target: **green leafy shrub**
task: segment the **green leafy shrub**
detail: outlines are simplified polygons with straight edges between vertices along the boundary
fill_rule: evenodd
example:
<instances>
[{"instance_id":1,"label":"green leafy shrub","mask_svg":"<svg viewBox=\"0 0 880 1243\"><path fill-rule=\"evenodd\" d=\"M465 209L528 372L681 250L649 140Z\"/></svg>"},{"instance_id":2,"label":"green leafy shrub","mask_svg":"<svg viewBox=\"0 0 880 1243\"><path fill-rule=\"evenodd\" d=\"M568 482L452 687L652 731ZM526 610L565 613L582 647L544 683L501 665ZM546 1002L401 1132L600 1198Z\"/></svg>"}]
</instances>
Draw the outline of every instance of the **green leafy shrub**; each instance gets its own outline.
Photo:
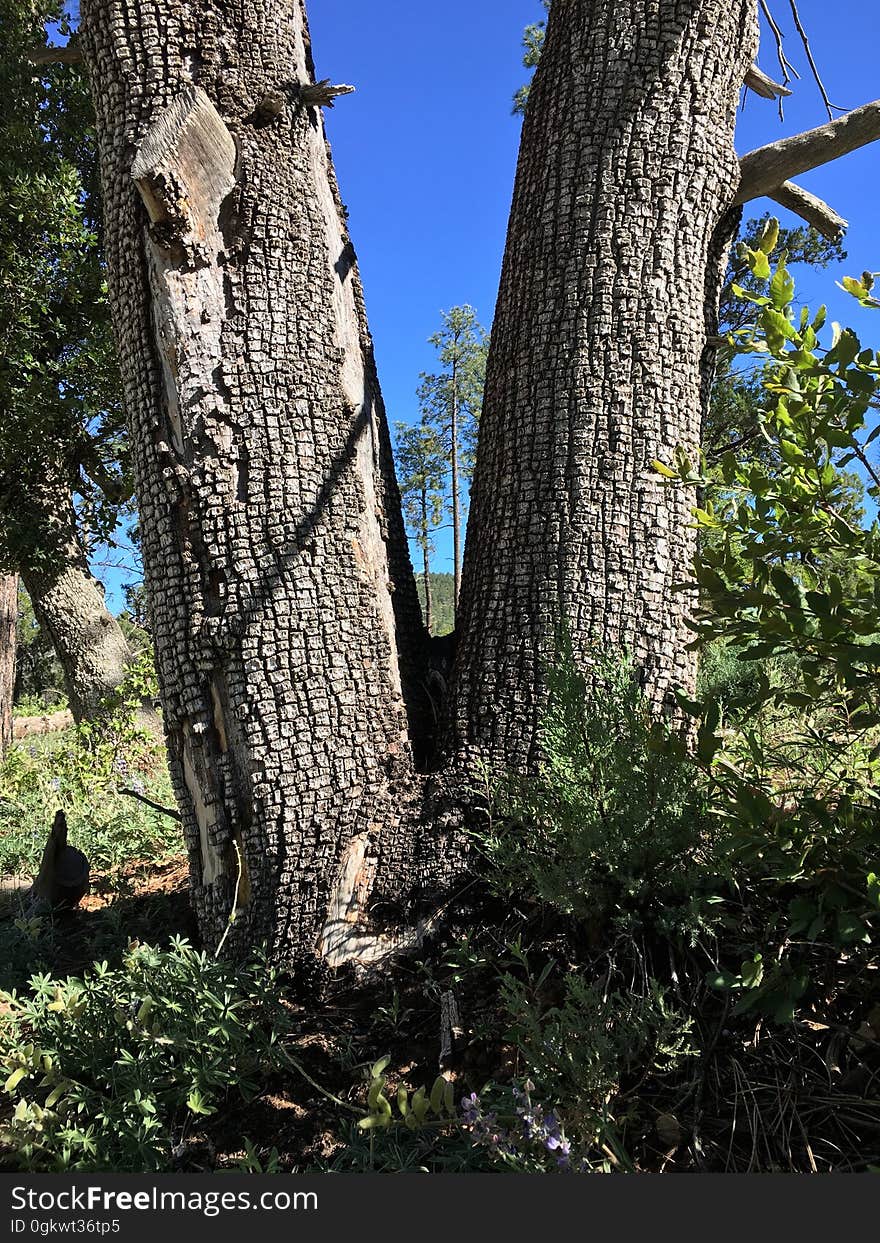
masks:
<instances>
[{"instance_id":1,"label":"green leafy shrub","mask_svg":"<svg viewBox=\"0 0 880 1243\"><path fill-rule=\"evenodd\" d=\"M720 645L746 669L747 694L724 729L725 704L711 683L704 683L701 702L682 704L701 720L702 746L696 758L707 774L713 815L723 828L726 867L740 911L740 937L731 937L710 982L735 996L738 1013L753 1009L779 1021L791 1020L800 1001L829 978L828 952L858 958L873 952L880 913L877 888L880 734L880 527L861 523L846 467L856 461L868 482L866 492L875 505L880 501L880 476L868 453L880 429L874 414L880 395L880 353L864 348L853 330L833 324L829 342L822 343L825 313L794 308L794 286L783 254L771 272L777 225L772 220L748 257L753 283L741 294L754 307L754 320L735 334L739 351L765 357L760 427L770 450L760 461L743 462L727 453L713 473L696 468L681 454L665 473L704 487L706 500L694 513L704 538L693 568L702 595L694 624L698 644ZM880 306L871 293L874 278L866 272L860 280L844 278L843 286L865 306Z\"/></svg>"},{"instance_id":2,"label":"green leafy shrub","mask_svg":"<svg viewBox=\"0 0 880 1243\"><path fill-rule=\"evenodd\" d=\"M28 996L4 995L8 1010L0 1020L0 1068L7 1103L1 1137L10 1161L26 1169L146 1171L172 1168L197 1122L216 1113L231 1093L250 1100L287 1061L280 1044L292 1021L280 1001L278 975L261 957L238 969L200 953L176 939L166 951L144 946L131 949L119 971L97 962L81 979L54 980L46 976L33 977Z\"/></svg>"},{"instance_id":3,"label":"green leafy shrub","mask_svg":"<svg viewBox=\"0 0 880 1243\"><path fill-rule=\"evenodd\" d=\"M665 1074L696 1052L691 1039L693 1020L674 1011L662 986L650 979L644 995L609 992L574 969L563 976L561 1001L545 1009L537 1005L532 989L518 977L508 972L501 981L501 1001L508 1018L507 1036L521 1053L530 1077L538 1083L545 1097L557 1102L578 1130L587 1129L594 1143L603 1137L608 1120L608 1106L620 1089L622 1079L651 1069L654 1074Z\"/></svg>"},{"instance_id":4,"label":"green leafy shrub","mask_svg":"<svg viewBox=\"0 0 880 1243\"><path fill-rule=\"evenodd\" d=\"M589 691L565 644L558 661L548 673L549 700L541 736L544 758L537 780L510 786L497 806L492 828L478 839L493 868L489 883L502 894L523 896L599 928L610 921L617 930L645 926L690 928L700 917L694 898L711 866L711 845L702 784L685 756L669 752L657 742L667 736L664 727L653 719L626 657L596 653Z\"/></svg>"}]
</instances>

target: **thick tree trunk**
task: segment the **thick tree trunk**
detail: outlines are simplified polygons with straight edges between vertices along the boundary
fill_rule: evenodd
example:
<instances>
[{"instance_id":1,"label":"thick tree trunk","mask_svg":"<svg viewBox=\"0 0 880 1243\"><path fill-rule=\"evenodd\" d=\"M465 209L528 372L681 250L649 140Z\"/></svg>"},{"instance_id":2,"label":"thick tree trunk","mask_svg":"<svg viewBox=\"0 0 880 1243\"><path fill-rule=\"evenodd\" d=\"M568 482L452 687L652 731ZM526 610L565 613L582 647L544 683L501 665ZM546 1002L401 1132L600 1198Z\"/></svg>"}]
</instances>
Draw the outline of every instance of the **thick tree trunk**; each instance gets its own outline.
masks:
<instances>
[{"instance_id":1,"label":"thick tree trunk","mask_svg":"<svg viewBox=\"0 0 880 1243\"><path fill-rule=\"evenodd\" d=\"M106 606L103 589L91 574L77 532L69 494L52 513L54 549L39 560L21 565L21 577L30 598L37 620L50 639L62 668L71 711L75 720L93 719L99 715L106 699L122 681L132 655L121 628Z\"/></svg>"},{"instance_id":2,"label":"thick tree trunk","mask_svg":"<svg viewBox=\"0 0 880 1243\"><path fill-rule=\"evenodd\" d=\"M82 0L81 42L92 83L102 160L110 284L136 462L145 567L171 764L189 850L196 907L205 939L215 943L235 912L226 947L265 941L286 961L369 959L390 946L362 937L357 924L378 872L391 877L409 848L399 824L416 720L421 619L358 277L315 96L306 16L301 0L203 0L195 6L179 0Z\"/></svg>"},{"instance_id":3,"label":"thick tree trunk","mask_svg":"<svg viewBox=\"0 0 880 1243\"><path fill-rule=\"evenodd\" d=\"M661 707L675 684L691 687L695 671L685 620L692 599L672 589L686 578L695 538L689 527L692 491L666 488L650 467L652 459L668 459L677 445L696 451L708 386L706 340L713 327L739 174L732 141L737 98L757 42L756 0L553 0L544 48L527 106L498 304L492 331L464 567L457 667L452 704L454 745L488 752L509 767L535 762L544 695L546 662L553 659L562 627L568 630L578 665L588 668L592 645L629 647L653 705Z\"/></svg>"},{"instance_id":4,"label":"thick tree trunk","mask_svg":"<svg viewBox=\"0 0 880 1243\"><path fill-rule=\"evenodd\" d=\"M18 606L18 580L16 575L0 574L0 758L12 739L12 714L15 679Z\"/></svg>"}]
</instances>

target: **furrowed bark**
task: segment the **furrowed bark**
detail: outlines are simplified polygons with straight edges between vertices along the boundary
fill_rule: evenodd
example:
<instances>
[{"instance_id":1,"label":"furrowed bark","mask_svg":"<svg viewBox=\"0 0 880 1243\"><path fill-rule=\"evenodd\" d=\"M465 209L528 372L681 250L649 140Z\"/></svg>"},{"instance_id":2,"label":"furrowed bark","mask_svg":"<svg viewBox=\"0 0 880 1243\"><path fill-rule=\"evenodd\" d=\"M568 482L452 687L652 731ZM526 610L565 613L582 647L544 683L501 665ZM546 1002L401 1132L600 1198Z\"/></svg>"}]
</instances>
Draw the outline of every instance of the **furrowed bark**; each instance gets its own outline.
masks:
<instances>
[{"instance_id":1,"label":"furrowed bark","mask_svg":"<svg viewBox=\"0 0 880 1243\"><path fill-rule=\"evenodd\" d=\"M204 938L215 945L235 913L225 952L266 940L279 960L302 966L352 957L374 960L404 933L377 944L363 928L379 871L389 891L410 850L400 811L411 770L411 737L419 734L421 620L353 248L348 237L317 102L329 104L340 87L315 90L306 17L300 0L238 6L226 0L198 4L83 0L81 41L95 98L102 163L110 284L136 462L144 557L172 773L189 849L195 904Z\"/></svg>"},{"instance_id":2,"label":"furrowed bark","mask_svg":"<svg viewBox=\"0 0 880 1243\"><path fill-rule=\"evenodd\" d=\"M739 173L732 137L739 91L757 47L755 0L553 1L544 46L526 110L503 272L493 328L465 555L450 743L461 754L475 749L509 769L536 763L547 661L553 660L562 627L569 632L577 664L588 670L592 645L629 647L651 703L660 710L674 686L692 687L696 668L685 623L692 597L671 589L687 578L695 540L689 526L692 490L667 488L651 469L652 458L668 459L677 445L696 451L712 367L706 339L713 331Z\"/></svg>"},{"instance_id":3,"label":"furrowed bark","mask_svg":"<svg viewBox=\"0 0 880 1243\"><path fill-rule=\"evenodd\" d=\"M22 580L30 598L37 620L50 639L62 668L69 705L75 721L98 719L106 705L106 701L124 678L132 654L120 626L107 607L102 586L92 575L77 533L71 496L59 496L57 506L46 510L53 537L40 560L26 561L20 567Z\"/></svg>"},{"instance_id":4,"label":"furrowed bark","mask_svg":"<svg viewBox=\"0 0 880 1243\"><path fill-rule=\"evenodd\" d=\"M0 575L0 758L13 738L12 712L15 677L18 604L18 579L16 575Z\"/></svg>"}]
</instances>

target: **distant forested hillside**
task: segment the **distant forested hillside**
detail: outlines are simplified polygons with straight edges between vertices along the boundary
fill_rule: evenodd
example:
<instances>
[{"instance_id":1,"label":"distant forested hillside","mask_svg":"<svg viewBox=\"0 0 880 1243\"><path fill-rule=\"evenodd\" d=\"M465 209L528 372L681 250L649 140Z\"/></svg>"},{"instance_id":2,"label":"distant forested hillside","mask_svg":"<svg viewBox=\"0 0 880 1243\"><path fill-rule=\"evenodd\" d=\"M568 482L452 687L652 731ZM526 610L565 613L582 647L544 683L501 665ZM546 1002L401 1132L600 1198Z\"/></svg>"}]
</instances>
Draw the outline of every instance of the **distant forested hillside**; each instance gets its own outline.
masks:
<instances>
[{"instance_id":1,"label":"distant forested hillside","mask_svg":"<svg viewBox=\"0 0 880 1243\"><path fill-rule=\"evenodd\" d=\"M430 573L433 616L431 630L432 635L444 635L450 633L454 628L453 600L454 598L453 577L452 573ZM425 592L424 575L416 574L419 598L424 616L425 610Z\"/></svg>"}]
</instances>

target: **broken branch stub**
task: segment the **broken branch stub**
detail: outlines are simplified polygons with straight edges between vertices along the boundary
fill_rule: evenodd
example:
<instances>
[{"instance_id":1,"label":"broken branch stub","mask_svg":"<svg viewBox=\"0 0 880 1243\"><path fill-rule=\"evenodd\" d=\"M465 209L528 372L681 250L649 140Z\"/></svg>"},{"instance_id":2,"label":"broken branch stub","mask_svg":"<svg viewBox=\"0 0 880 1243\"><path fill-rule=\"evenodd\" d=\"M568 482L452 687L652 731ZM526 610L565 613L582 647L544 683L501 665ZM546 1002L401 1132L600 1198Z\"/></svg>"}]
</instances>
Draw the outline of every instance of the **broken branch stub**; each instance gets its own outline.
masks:
<instances>
[{"instance_id":1,"label":"broken branch stub","mask_svg":"<svg viewBox=\"0 0 880 1243\"><path fill-rule=\"evenodd\" d=\"M353 93L355 89L354 85L344 84L331 84L330 79L325 79L318 82L301 86L299 90L299 100L305 104L332 108L336 97Z\"/></svg>"},{"instance_id":2,"label":"broken branch stub","mask_svg":"<svg viewBox=\"0 0 880 1243\"><path fill-rule=\"evenodd\" d=\"M747 72L745 78L745 85L762 98L771 100L789 96L793 93L787 86L776 82L760 69L757 65L753 64Z\"/></svg>"}]
</instances>

